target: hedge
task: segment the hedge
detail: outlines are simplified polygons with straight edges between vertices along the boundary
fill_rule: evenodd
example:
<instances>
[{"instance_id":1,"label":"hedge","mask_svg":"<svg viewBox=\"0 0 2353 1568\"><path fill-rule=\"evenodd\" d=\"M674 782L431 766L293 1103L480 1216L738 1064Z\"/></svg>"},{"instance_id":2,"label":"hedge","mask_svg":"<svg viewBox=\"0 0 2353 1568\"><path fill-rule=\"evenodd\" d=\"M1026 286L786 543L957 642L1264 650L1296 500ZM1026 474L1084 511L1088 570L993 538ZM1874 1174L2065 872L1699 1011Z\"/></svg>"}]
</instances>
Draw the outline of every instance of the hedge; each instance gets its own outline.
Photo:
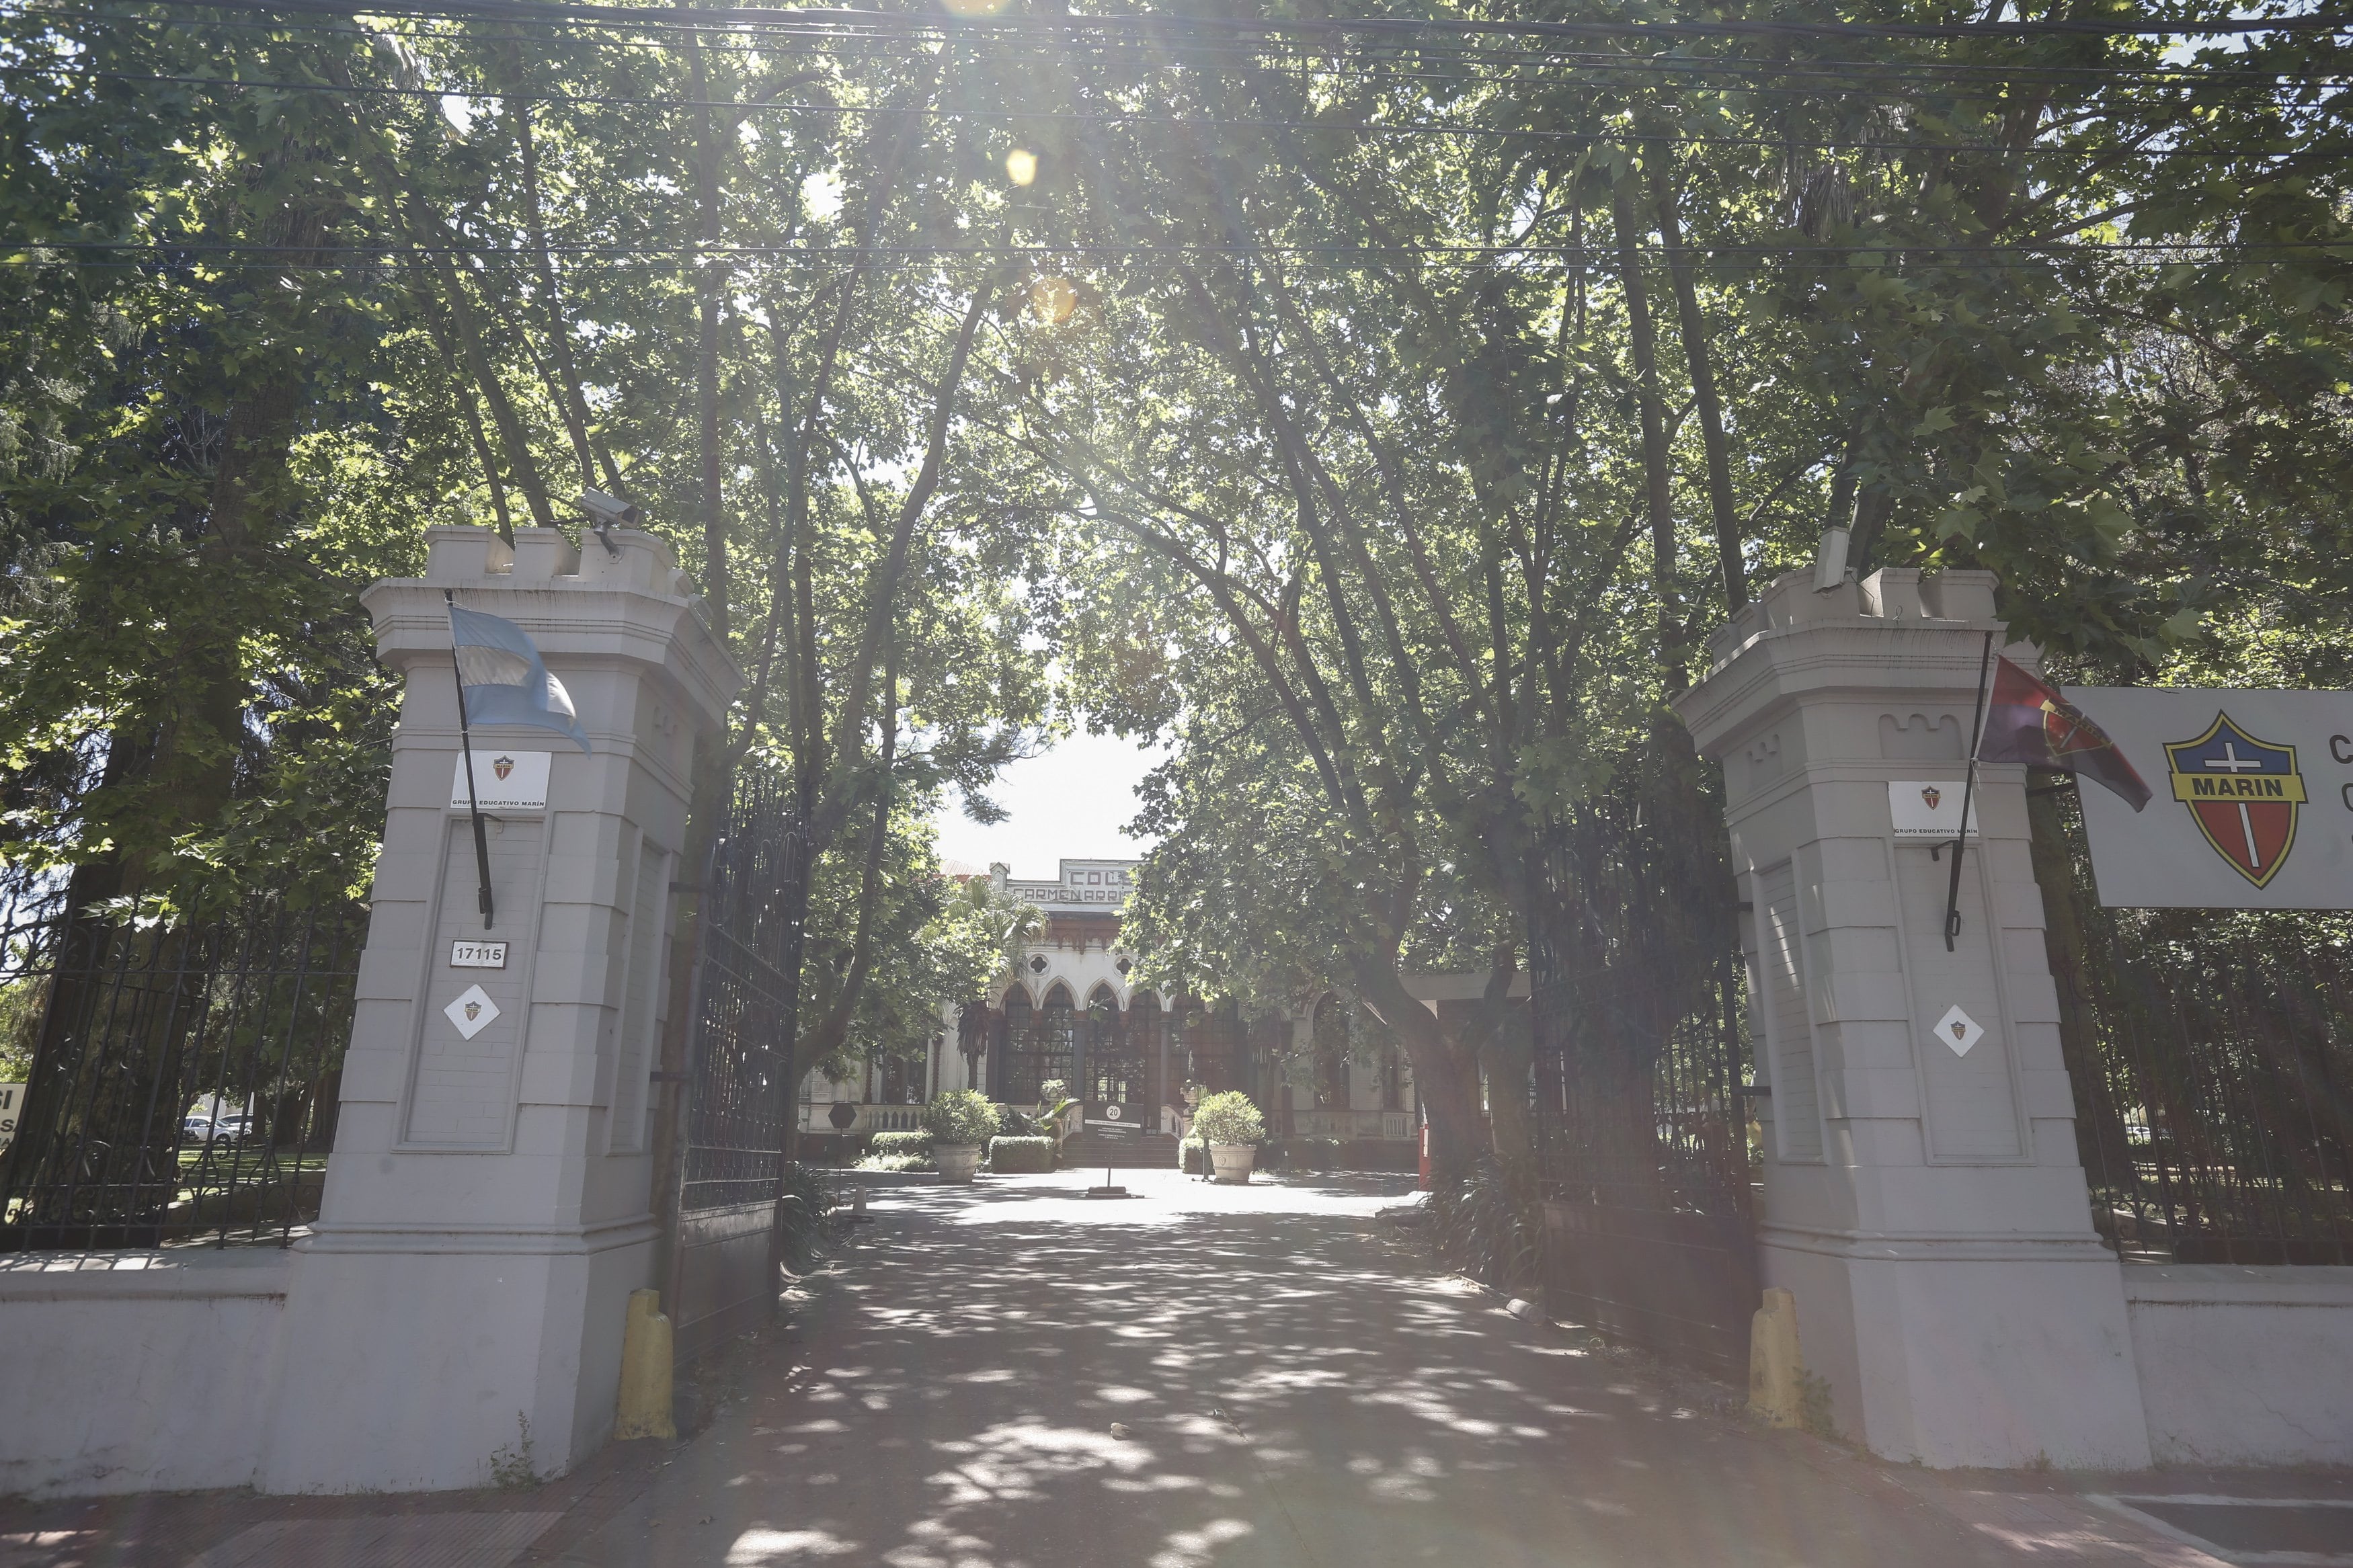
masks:
<instances>
[{"instance_id":1,"label":"hedge","mask_svg":"<svg viewBox=\"0 0 2353 1568\"><path fill-rule=\"evenodd\" d=\"M871 1137L868 1151L871 1156L912 1155L927 1158L932 1150L934 1140L928 1131L884 1131L874 1133Z\"/></svg>"},{"instance_id":2,"label":"hedge","mask_svg":"<svg viewBox=\"0 0 2353 1568\"><path fill-rule=\"evenodd\" d=\"M997 1174L1046 1173L1054 1170L1055 1140L1047 1136L1020 1136L1000 1135L990 1140L989 1150L992 1171Z\"/></svg>"}]
</instances>

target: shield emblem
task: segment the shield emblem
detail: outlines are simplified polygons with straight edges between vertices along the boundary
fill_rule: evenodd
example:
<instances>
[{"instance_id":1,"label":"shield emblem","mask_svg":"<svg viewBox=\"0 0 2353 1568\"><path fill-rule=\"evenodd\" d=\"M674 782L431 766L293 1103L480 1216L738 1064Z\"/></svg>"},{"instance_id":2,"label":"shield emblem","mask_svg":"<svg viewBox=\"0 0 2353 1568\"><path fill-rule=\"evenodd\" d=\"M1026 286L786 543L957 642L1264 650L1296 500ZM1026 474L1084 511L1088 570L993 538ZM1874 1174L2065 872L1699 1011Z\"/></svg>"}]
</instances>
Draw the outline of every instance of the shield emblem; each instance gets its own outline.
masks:
<instances>
[{"instance_id":1,"label":"shield emblem","mask_svg":"<svg viewBox=\"0 0 2353 1568\"><path fill-rule=\"evenodd\" d=\"M464 1005L464 1011L469 1023L480 1016L481 1010L481 1005L478 1002L469 1000Z\"/></svg>"},{"instance_id":2,"label":"shield emblem","mask_svg":"<svg viewBox=\"0 0 2353 1568\"><path fill-rule=\"evenodd\" d=\"M1920 793L1925 804L1930 811L1936 810L1941 800L1941 790L1934 785L1923 787Z\"/></svg>"},{"instance_id":3,"label":"shield emblem","mask_svg":"<svg viewBox=\"0 0 2353 1568\"><path fill-rule=\"evenodd\" d=\"M2166 744L2173 796L2189 810L2202 836L2223 859L2258 889L2273 879L2294 847L2299 806L2306 797L2293 746L2264 742L2250 734L2219 710L2214 722L2197 739Z\"/></svg>"},{"instance_id":4,"label":"shield emblem","mask_svg":"<svg viewBox=\"0 0 2353 1568\"><path fill-rule=\"evenodd\" d=\"M492 767L495 777L501 783L508 778L515 766L514 760L510 756L501 755L494 759Z\"/></svg>"}]
</instances>

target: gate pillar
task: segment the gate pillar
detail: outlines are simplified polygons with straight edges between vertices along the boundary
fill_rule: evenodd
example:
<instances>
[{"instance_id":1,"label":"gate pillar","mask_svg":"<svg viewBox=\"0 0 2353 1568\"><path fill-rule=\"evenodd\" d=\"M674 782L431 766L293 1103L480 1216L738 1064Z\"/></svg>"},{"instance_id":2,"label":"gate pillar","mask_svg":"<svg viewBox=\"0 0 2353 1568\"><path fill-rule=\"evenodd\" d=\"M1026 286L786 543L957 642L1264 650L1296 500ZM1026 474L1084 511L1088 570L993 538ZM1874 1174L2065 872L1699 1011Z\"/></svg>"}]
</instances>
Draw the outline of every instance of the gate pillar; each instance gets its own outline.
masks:
<instances>
[{"instance_id":1,"label":"gate pillar","mask_svg":"<svg viewBox=\"0 0 2353 1568\"><path fill-rule=\"evenodd\" d=\"M2093 1232L2029 851L2023 768L1981 767L1953 951L1945 942L1951 843L1900 834L1896 816L1957 817L1986 633L2003 644L1990 573L1955 571L1932 578L1893 569L1817 594L1811 572L1786 574L1710 641L1707 676L1675 703L1704 754L1722 763L1735 867L1740 880L1766 1161L1759 1256L1765 1284L1792 1290L1810 1371L1826 1381L1837 1425L1884 1457L1937 1466L2137 1468L2150 1462L2118 1264Z\"/></svg>"},{"instance_id":2,"label":"gate pillar","mask_svg":"<svg viewBox=\"0 0 2353 1568\"><path fill-rule=\"evenodd\" d=\"M697 735L719 722L742 678L701 616L665 542L637 532L579 552L555 529L517 529L512 551L486 529L430 529L425 577L378 582L364 594L383 661L405 681L369 931L320 1220L295 1249L262 1490L420 1490L475 1487L524 1469L556 1474L599 1447L611 1433L628 1293L655 1283L649 1082L667 1001L666 959ZM549 731L476 726L472 741L488 839L495 922L485 931L463 778L445 591L523 627L574 700L590 753Z\"/></svg>"}]
</instances>

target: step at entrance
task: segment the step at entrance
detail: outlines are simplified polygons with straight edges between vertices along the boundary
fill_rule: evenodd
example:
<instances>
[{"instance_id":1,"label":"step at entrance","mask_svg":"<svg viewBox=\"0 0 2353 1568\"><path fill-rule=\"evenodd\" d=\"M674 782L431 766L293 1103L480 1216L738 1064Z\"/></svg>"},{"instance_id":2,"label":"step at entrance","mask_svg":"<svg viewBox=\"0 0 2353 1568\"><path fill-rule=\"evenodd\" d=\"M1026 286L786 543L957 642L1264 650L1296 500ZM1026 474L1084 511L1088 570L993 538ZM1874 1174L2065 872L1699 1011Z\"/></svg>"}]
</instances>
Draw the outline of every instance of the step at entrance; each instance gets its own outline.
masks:
<instances>
[{"instance_id":1,"label":"step at entrance","mask_svg":"<svg viewBox=\"0 0 2353 1568\"><path fill-rule=\"evenodd\" d=\"M1069 1140L1062 1145L1060 1163L1064 1169L1127 1169L1174 1168L1176 1163L1176 1139L1170 1134L1157 1133L1126 1136L1108 1136L1089 1132Z\"/></svg>"}]
</instances>

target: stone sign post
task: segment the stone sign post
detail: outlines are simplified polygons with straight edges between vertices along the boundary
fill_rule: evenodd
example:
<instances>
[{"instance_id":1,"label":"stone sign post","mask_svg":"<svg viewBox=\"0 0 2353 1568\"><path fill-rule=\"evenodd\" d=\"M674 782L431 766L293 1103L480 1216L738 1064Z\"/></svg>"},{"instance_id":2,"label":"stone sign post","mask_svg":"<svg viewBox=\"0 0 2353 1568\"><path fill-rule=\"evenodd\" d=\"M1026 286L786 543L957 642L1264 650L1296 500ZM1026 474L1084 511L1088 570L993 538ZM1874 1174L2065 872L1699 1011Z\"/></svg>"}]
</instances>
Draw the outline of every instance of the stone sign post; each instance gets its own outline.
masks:
<instances>
[{"instance_id":1,"label":"stone sign post","mask_svg":"<svg viewBox=\"0 0 2353 1568\"><path fill-rule=\"evenodd\" d=\"M2022 767L1979 770L1953 942L1947 945L1948 881L1986 633L2001 647L1990 574L1955 571L1932 579L1894 569L1818 594L1811 573L1788 574L1710 641L1711 669L1676 705L1705 755L1722 762L1736 870L1740 880L1766 1159L1760 1257L1765 1284L1792 1291L1809 1372L1825 1380L1838 1426L1883 1456L1939 1466L2144 1467L2150 1456L2118 1265L2093 1233L2030 854Z\"/></svg>"},{"instance_id":2,"label":"stone sign post","mask_svg":"<svg viewBox=\"0 0 2353 1568\"><path fill-rule=\"evenodd\" d=\"M384 659L406 682L337 1131L318 1225L296 1250L283 1331L277 1414L259 1472L264 1490L434 1489L480 1486L501 1474L559 1472L604 1443L613 1426L628 1297L651 1279L657 1226L650 1211L652 1077L668 994L665 964L697 734L720 722L741 678L698 610L666 543L621 531L581 552L554 529L518 529L512 552L487 530L430 529L426 577L377 583L364 595ZM445 588L461 606L501 616L525 630L575 703L590 753L539 729L474 729L477 793L486 816L495 923L484 929L463 774Z\"/></svg>"}]
</instances>

